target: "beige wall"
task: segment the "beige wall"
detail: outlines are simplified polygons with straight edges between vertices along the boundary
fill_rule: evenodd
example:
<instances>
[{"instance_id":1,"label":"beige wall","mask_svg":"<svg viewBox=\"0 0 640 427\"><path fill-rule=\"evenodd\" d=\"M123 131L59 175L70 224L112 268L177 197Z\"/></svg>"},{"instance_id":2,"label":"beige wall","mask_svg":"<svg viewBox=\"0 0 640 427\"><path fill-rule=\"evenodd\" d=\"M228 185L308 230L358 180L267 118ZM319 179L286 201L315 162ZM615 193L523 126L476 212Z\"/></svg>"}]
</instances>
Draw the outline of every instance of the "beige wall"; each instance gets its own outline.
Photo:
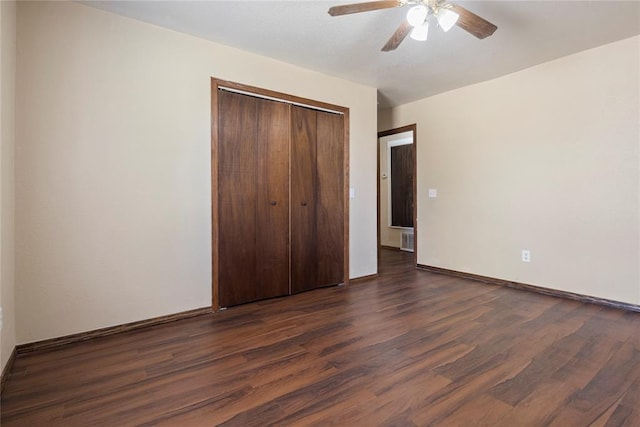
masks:
<instances>
[{"instance_id":1,"label":"beige wall","mask_svg":"<svg viewBox=\"0 0 640 427\"><path fill-rule=\"evenodd\" d=\"M510 280L636 304L640 303L639 145L640 37L634 37L556 60L497 79L428 98L380 114L386 128L418 123L418 263ZM523 249L531 250L531 263L523 263L520 256ZM437 188L439 197L432 199L426 197L427 188Z\"/></svg>"},{"instance_id":2,"label":"beige wall","mask_svg":"<svg viewBox=\"0 0 640 427\"><path fill-rule=\"evenodd\" d=\"M393 117L394 109L384 109L378 111L378 120L377 127L379 132L390 130L393 128Z\"/></svg>"},{"instance_id":3,"label":"beige wall","mask_svg":"<svg viewBox=\"0 0 640 427\"><path fill-rule=\"evenodd\" d=\"M370 143L376 139L376 90L328 76L73 3L47 2L42 3L22 2L18 7L17 153L16 162L18 343L24 343L211 305L210 184L210 80L211 76L350 107L350 183L357 193L350 206L351 278L376 272L376 249L375 190L376 154Z\"/></svg>"},{"instance_id":4,"label":"beige wall","mask_svg":"<svg viewBox=\"0 0 640 427\"><path fill-rule=\"evenodd\" d=\"M0 142L0 307L2 307L2 330L0 336L0 355L1 369L4 369L16 343L15 324L15 302L14 291L15 287L14 260L15 249L14 244L14 153L15 131L15 82L16 60L16 3L12 1L0 1Z\"/></svg>"}]
</instances>

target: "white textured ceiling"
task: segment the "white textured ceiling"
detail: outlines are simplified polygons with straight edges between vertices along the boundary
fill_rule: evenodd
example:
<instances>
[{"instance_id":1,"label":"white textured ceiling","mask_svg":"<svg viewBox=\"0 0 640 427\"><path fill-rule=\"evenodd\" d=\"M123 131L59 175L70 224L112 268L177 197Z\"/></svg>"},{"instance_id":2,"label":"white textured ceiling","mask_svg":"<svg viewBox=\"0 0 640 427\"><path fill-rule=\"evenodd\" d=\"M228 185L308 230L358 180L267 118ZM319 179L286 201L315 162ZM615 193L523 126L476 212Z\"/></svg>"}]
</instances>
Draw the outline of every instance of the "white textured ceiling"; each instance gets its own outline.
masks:
<instances>
[{"instance_id":1,"label":"white textured ceiling","mask_svg":"<svg viewBox=\"0 0 640 427\"><path fill-rule=\"evenodd\" d=\"M499 26L494 35L480 41L457 26L447 33L431 25L428 42L417 42L407 37L396 51L380 52L381 48L405 17L407 8L397 8L336 17L329 16L327 11L330 6L358 2L353 0L317 1L90 1L87 5L171 29L366 85L378 88L380 107L396 106L460 87L497 77L566 55L640 34L640 0L626 1L456 1L460 5Z\"/></svg>"}]
</instances>

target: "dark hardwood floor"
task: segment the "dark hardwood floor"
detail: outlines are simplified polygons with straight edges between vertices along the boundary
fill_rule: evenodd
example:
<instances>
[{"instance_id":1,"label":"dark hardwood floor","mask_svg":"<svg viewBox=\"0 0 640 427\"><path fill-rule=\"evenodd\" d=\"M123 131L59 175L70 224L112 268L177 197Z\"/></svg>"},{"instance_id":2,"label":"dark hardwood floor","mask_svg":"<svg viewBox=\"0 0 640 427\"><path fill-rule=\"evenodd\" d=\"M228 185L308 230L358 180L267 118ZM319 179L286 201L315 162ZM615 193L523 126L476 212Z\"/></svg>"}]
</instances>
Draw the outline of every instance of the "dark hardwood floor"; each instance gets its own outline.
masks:
<instances>
[{"instance_id":1,"label":"dark hardwood floor","mask_svg":"<svg viewBox=\"0 0 640 427\"><path fill-rule=\"evenodd\" d=\"M640 426L640 314L465 280L411 269L411 254L384 250L380 277L345 286L321 289L298 295L240 306L221 312L89 341L41 353L18 355L2 395L2 426L89 425L121 426L132 425L211 426L317 425L330 424L357 426L389 425L492 426Z\"/></svg>"}]
</instances>

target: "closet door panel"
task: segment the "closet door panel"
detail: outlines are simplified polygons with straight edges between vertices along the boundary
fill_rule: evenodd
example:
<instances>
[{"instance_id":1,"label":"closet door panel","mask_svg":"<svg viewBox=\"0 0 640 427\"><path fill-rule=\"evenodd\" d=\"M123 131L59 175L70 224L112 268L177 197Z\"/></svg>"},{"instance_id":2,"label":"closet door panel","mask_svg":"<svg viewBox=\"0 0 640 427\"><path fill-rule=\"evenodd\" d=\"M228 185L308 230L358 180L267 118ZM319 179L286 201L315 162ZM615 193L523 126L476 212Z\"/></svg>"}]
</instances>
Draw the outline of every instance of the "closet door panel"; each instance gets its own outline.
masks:
<instances>
[{"instance_id":1,"label":"closet door panel","mask_svg":"<svg viewBox=\"0 0 640 427\"><path fill-rule=\"evenodd\" d=\"M316 226L316 111L292 105L291 110L291 236L291 293L296 293L317 288Z\"/></svg>"},{"instance_id":2,"label":"closet door panel","mask_svg":"<svg viewBox=\"0 0 640 427\"><path fill-rule=\"evenodd\" d=\"M259 99L257 121L257 192L256 233L257 281L256 298L262 299L280 296L289 294L289 142L290 134L289 105L269 100Z\"/></svg>"},{"instance_id":3,"label":"closet door panel","mask_svg":"<svg viewBox=\"0 0 640 427\"><path fill-rule=\"evenodd\" d=\"M217 142L217 193L215 260L216 305L225 307L338 284L345 281L344 168L344 116L281 102L221 90L217 92L218 101Z\"/></svg>"},{"instance_id":4,"label":"closet door panel","mask_svg":"<svg viewBox=\"0 0 640 427\"><path fill-rule=\"evenodd\" d=\"M255 300L256 254L256 157L255 146L256 134L255 117L257 109L257 102L255 98L221 91L218 96L219 104L219 167L218 176L219 190L218 194L219 212L219 268L218 277L220 306L224 307Z\"/></svg>"},{"instance_id":5,"label":"closet door panel","mask_svg":"<svg viewBox=\"0 0 640 427\"><path fill-rule=\"evenodd\" d=\"M318 287L338 284L344 282L344 164L343 160L344 144L344 119L342 115L318 111L317 117L317 239Z\"/></svg>"}]
</instances>

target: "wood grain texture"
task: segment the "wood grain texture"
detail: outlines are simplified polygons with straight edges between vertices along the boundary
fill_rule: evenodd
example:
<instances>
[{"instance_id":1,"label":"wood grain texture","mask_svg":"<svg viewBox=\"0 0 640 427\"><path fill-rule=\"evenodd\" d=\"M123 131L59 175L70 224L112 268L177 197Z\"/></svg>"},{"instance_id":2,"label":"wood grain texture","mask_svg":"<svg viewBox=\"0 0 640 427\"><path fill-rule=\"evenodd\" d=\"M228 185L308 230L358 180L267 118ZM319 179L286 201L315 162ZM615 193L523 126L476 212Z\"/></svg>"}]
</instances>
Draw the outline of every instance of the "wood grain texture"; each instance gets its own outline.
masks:
<instances>
[{"instance_id":1,"label":"wood grain texture","mask_svg":"<svg viewBox=\"0 0 640 427\"><path fill-rule=\"evenodd\" d=\"M452 4L451 9L459 15L456 25L478 38L483 39L493 34L497 30L497 26L493 24L481 17L458 5Z\"/></svg>"},{"instance_id":2,"label":"wood grain texture","mask_svg":"<svg viewBox=\"0 0 640 427\"><path fill-rule=\"evenodd\" d=\"M219 94L220 127L218 168L219 172L219 263L218 284L220 291L220 304L225 307L267 298L289 295L289 104L223 91Z\"/></svg>"},{"instance_id":3,"label":"wood grain texture","mask_svg":"<svg viewBox=\"0 0 640 427\"><path fill-rule=\"evenodd\" d=\"M257 258L256 249L257 229L256 218L258 193L257 188L258 177L257 172L257 130L256 119L260 99L239 94L222 91L218 94L220 120L219 124L218 157L218 196L219 240L218 245L220 254L218 275L220 306L225 307L240 304L258 299L256 294Z\"/></svg>"},{"instance_id":4,"label":"wood grain texture","mask_svg":"<svg viewBox=\"0 0 640 427\"><path fill-rule=\"evenodd\" d=\"M356 283L366 281L379 277L380 276L376 273L377 274L373 274L350 279L350 283Z\"/></svg>"},{"instance_id":5,"label":"wood grain texture","mask_svg":"<svg viewBox=\"0 0 640 427\"><path fill-rule=\"evenodd\" d=\"M329 9L328 13L332 16L339 16L349 14L371 11L383 9L393 8L401 6L401 2L399 1L379 0L377 1L362 2L344 5L334 6Z\"/></svg>"},{"instance_id":6,"label":"wood grain texture","mask_svg":"<svg viewBox=\"0 0 640 427\"><path fill-rule=\"evenodd\" d=\"M7 379L8 375L11 370L17 354L16 348L14 347L2 371L0 382L0 394L1 396L3 389L4 391L4 386Z\"/></svg>"},{"instance_id":7,"label":"wood grain texture","mask_svg":"<svg viewBox=\"0 0 640 427\"><path fill-rule=\"evenodd\" d=\"M388 40L381 50L385 52L391 51L397 49L402 42L411 32L413 28L405 19Z\"/></svg>"},{"instance_id":8,"label":"wood grain texture","mask_svg":"<svg viewBox=\"0 0 640 427\"><path fill-rule=\"evenodd\" d=\"M350 218L350 147L349 143L350 139L350 116L348 108L343 115L343 189L343 248L342 248L344 264L343 269L344 285L349 284L350 279L350 246L349 242Z\"/></svg>"},{"instance_id":9,"label":"wood grain texture","mask_svg":"<svg viewBox=\"0 0 640 427\"><path fill-rule=\"evenodd\" d=\"M317 286L329 286L344 283L344 253L343 249L344 235L344 200L343 149L344 143L343 139L344 119L342 115L318 111L316 120L317 128L316 168L317 172L316 202L317 240L316 259L317 267Z\"/></svg>"},{"instance_id":10,"label":"wood grain texture","mask_svg":"<svg viewBox=\"0 0 640 427\"><path fill-rule=\"evenodd\" d=\"M289 169L290 105L279 102L259 99L256 124L258 131L256 144L257 158L256 225L256 299L270 298L289 294L289 268L290 264L289 237Z\"/></svg>"},{"instance_id":11,"label":"wood grain texture","mask_svg":"<svg viewBox=\"0 0 640 427\"><path fill-rule=\"evenodd\" d=\"M2 426L141 425L192 426L336 425L539 426L640 426L640 314L491 285L411 268L412 255L397 251L383 251L379 277L347 286L326 288L289 297L258 302L188 319L69 345L48 351L18 355L7 380L2 401Z\"/></svg>"},{"instance_id":12,"label":"wood grain texture","mask_svg":"<svg viewBox=\"0 0 640 427\"><path fill-rule=\"evenodd\" d=\"M318 279L317 262L317 173L316 169L317 123L317 111L303 107L291 106L291 115L291 227L291 293L297 293L316 288Z\"/></svg>"},{"instance_id":13,"label":"wood grain texture","mask_svg":"<svg viewBox=\"0 0 640 427\"><path fill-rule=\"evenodd\" d=\"M342 131L343 139L343 163L342 167L343 187L343 246L342 250L343 256L344 283L348 283L349 271L349 138L349 108L314 100L235 82L228 81L216 78L211 78L211 128L212 132L211 141L211 163L212 175L211 180L212 220L212 305L214 312L220 308L220 289L219 276L221 255L219 242L220 238L219 203L220 189L218 184L219 172L219 132L221 124L218 95L224 91L243 94L263 98L277 99L288 104L336 112L342 115L344 127Z\"/></svg>"},{"instance_id":14,"label":"wood grain texture","mask_svg":"<svg viewBox=\"0 0 640 427\"><path fill-rule=\"evenodd\" d=\"M410 227L414 226L413 214L414 206L413 192L414 186L414 169L413 144L409 144L391 147L390 153L391 157L390 161L391 165L391 222L392 226Z\"/></svg>"},{"instance_id":15,"label":"wood grain texture","mask_svg":"<svg viewBox=\"0 0 640 427\"><path fill-rule=\"evenodd\" d=\"M349 112L349 109L338 105L310 99L267 89L235 82L214 78L212 78L212 85L217 89L228 89L232 91L236 91L253 94L259 97L263 97L281 100L295 105L306 106L313 108L320 109L342 113L347 116Z\"/></svg>"},{"instance_id":16,"label":"wood grain texture","mask_svg":"<svg viewBox=\"0 0 640 427\"><path fill-rule=\"evenodd\" d=\"M219 124L219 113L218 108L219 102L218 98L220 81L212 77L211 82L211 150L210 154L211 160L211 223L212 227L211 236L211 242L212 252L211 256L212 270L212 298L211 302L213 311L217 311L220 307L219 302L219 284L218 280L219 262L219 218L218 213L219 209L218 204L218 176Z\"/></svg>"}]
</instances>

